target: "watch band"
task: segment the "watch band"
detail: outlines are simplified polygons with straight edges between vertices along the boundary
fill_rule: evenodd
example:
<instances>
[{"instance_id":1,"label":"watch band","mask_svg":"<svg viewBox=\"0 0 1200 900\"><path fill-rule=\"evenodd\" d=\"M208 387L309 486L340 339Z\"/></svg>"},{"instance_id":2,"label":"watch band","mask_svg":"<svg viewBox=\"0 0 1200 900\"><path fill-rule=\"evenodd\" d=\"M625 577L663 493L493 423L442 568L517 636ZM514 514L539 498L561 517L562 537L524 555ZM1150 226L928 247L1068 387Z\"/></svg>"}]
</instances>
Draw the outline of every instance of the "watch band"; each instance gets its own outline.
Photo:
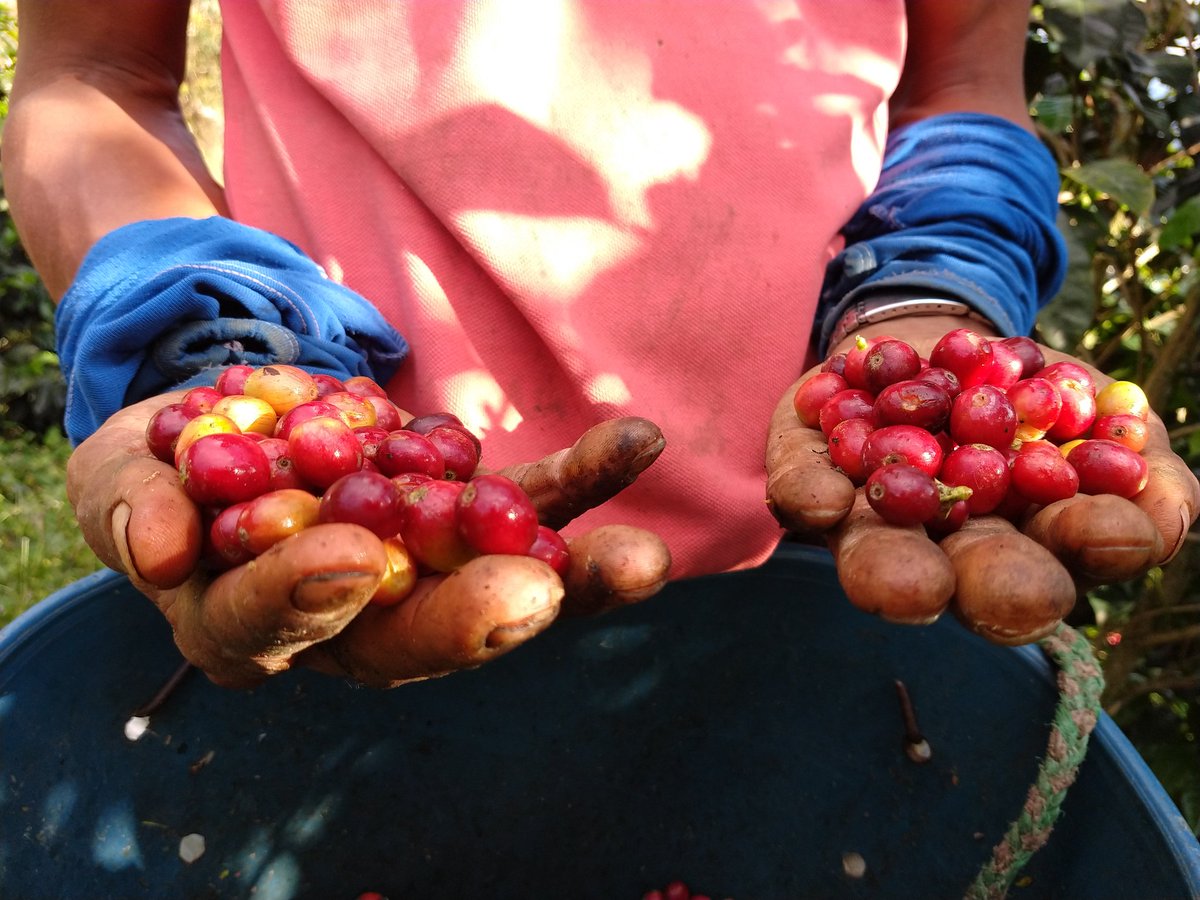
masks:
<instances>
[{"instance_id":1,"label":"watch band","mask_svg":"<svg viewBox=\"0 0 1200 900\"><path fill-rule=\"evenodd\" d=\"M827 347L832 348L852 333L865 325L907 316L947 315L960 316L995 327L990 320L961 301L949 299L916 297L899 299L879 297L874 299L866 297L854 302L841 317L830 335Z\"/></svg>"}]
</instances>

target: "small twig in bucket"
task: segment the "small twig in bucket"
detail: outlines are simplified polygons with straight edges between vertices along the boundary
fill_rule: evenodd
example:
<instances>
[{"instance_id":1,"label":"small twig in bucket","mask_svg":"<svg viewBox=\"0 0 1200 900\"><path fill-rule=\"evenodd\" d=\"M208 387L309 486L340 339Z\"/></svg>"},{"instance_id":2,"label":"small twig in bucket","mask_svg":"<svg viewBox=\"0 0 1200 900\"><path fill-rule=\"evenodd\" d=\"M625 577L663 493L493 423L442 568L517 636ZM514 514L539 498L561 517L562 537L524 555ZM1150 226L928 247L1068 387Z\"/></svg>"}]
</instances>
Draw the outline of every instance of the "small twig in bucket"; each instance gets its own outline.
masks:
<instances>
[{"instance_id":1,"label":"small twig in bucket","mask_svg":"<svg viewBox=\"0 0 1200 900\"><path fill-rule=\"evenodd\" d=\"M917 722L914 708L906 686L903 681L896 679L895 684L899 699L905 732L905 751L910 760L916 763L926 763L932 758L931 746L921 732Z\"/></svg>"},{"instance_id":2,"label":"small twig in bucket","mask_svg":"<svg viewBox=\"0 0 1200 900\"><path fill-rule=\"evenodd\" d=\"M148 717L159 709L174 692L192 669L190 662L184 661L148 702L132 712L130 717Z\"/></svg>"}]
</instances>

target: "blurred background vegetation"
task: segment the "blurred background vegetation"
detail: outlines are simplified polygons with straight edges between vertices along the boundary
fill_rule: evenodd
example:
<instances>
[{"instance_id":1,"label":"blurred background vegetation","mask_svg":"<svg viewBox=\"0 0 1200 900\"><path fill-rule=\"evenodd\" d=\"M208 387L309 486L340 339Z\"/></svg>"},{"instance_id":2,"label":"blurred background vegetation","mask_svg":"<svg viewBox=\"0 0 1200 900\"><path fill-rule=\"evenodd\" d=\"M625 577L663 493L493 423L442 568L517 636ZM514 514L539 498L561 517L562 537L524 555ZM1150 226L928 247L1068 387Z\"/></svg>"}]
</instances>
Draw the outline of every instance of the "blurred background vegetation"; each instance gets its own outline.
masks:
<instances>
[{"instance_id":1,"label":"blurred background vegetation","mask_svg":"<svg viewBox=\"0 0 1200 900\"><path fill-rule=\"evenodd\" d=\"M1141 382L1171 431L1175 447L1194 468L1200 467L1200 274L1197 270L1200 233L1200 87L1197 76L1200 0L1052 0L1031 7L1026 87L1041 135L1058 159L1062 173L1061 224L1072 254L1068 283L1038 321L1038 339L1090 361L1109 375ZM19 244L0 193L0 460L0 626L43 597L99 566L79 537L62 487L69 448L59 429L65 391L53 342L53 307ZM1078 609L1075 623L1091 637L1107 671L1106 704L1195 828L1200 828L1200 539L1194 529L1175 562L1140 579L1095 590ZM193 0L189 76L181 98L189 122L218 178L221 166L222 111L218 68L220 24L216 0ZM0 122L5 114L18 35L12 0L0 0Z\"/></svg>"}]
</instances>

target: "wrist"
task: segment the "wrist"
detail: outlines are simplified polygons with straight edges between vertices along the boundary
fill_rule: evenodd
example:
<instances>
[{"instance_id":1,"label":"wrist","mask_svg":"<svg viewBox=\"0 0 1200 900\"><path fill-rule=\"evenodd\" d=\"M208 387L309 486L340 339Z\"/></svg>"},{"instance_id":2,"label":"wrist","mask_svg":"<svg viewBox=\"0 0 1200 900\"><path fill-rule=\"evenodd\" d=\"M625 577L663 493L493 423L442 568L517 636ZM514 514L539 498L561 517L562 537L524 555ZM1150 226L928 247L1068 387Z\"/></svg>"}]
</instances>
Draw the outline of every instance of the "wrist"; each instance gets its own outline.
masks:
<instances>
[{"instance_id":1,"label":"wrist","mask_svg":"<svg viewBox=\"0 0 1200 900\"><path fill-rule=\"evenodd\" d=\"M920 318L959 319L953 327L968 327L983 332L996 333L996 327L988 318L960 300L905 292L900 293L876 294L858 298L844 310L829 334L827 353L831 354L850 337L859 333L888 334L888 324L901 319Z\"/></svg>"},{"instance_id":2,"label":"wrist","mask_svg":"<svg viewBox=\"0 0 1200 900\"><path fill-rule=\"evenodd\" d=\"M983 336L991 338L1001 336L999 329L989 323L970 320L960 315L949 314L945 315L910 315L864 325L849 334L837 344L830 347L827 355L832 356L853 347L858 337L868 338L888 336L903 340L913 346L922 356L926 356L939 339L950 330L966 327Z\"/></svg>"}]
</instances>

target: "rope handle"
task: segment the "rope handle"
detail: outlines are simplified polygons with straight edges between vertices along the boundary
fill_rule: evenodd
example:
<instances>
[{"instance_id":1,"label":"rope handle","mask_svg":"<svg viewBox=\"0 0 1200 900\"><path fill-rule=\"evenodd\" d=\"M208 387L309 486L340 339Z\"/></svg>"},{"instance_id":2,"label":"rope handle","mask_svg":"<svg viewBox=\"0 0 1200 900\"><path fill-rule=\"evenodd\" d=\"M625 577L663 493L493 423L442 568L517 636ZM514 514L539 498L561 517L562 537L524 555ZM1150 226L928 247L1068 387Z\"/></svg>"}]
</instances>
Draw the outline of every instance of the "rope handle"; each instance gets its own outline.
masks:
<instances>
[{"instance_id":1,"label":"rope handle","mask_svg":"<svg viewBox=\"0 0 1200 900\"><path fill-rule=\"evenodd\" d=\"M1057 677L1059 698L1050 731L1046 752L1020 813L994 848L992 856L965 894L966 900L999 900L1003 898L1033 854L1045 844L1059 816L1068 789L1074 782L1086 753L1089 738L1099 719L1101 694L1104 688L1103 672L1085 636L1062 623L1053 634L1039 641L1040 649L1060 668Z\"/></svg>"}]
</instances>

